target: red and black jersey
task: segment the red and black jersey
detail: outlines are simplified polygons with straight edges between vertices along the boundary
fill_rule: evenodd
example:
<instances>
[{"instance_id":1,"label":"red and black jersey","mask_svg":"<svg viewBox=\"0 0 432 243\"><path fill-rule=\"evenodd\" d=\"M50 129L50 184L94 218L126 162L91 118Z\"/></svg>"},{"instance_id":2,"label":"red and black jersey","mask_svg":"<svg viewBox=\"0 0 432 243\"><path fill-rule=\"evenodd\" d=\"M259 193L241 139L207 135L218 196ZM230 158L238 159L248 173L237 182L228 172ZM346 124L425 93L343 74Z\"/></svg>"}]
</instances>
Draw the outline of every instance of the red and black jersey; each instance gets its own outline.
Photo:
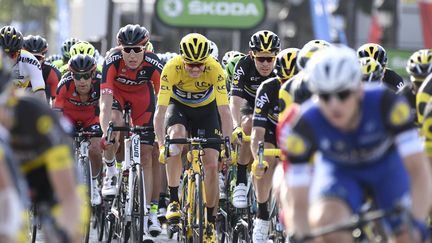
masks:
<instances>
[{"instance_id":1,"label":"red and black jersey","mask_svg":"<svg viewBox=\"0 0 432 243\"><path fill-rule=\"evenodd\" d=\"M98 116L99 114L99 108L100 86L101 74L97 72L95 76L92 81L92 87L87 101L82 101L76 90L73 78L70 72L67 72L62 78L59 84L56 92L57 96L54 103L53 109L63 112L64 116L66 117L76 125L78 122L82 124L84 128L99 122Z\"/></svg>"},{"instance_id":2,"label":"red and black jersey","mask_svg":"<svg viewBox=\"0 0 432 243\"><path fill-rule=\"evenodd\" d=\"M101 89L103 93L107 90L107 92L112 92L116 90L128 92L139 93L146 89L151 89L153 94L159 92L160 74L163 67L157 55L151 52L145 52L144 59L140 66L135 69L131 69L126 66L122 56L121 51L115 51L108 56L104 63L103 68L101 85Z\"/></svg>"},{"instance_id":3,"label":"red and black jersey","mask_svg":"<svg viewBox=\"0 0 432 243\"><path fill-rule=\"evenodd\" d=\"M54 99L56 95L56 90L61 78L61 74L59 70L51 63L45 61L42 65L42 72L43 78L45 82L45 90L48 101L50 99Z\"/></svg>"}]
</instances>

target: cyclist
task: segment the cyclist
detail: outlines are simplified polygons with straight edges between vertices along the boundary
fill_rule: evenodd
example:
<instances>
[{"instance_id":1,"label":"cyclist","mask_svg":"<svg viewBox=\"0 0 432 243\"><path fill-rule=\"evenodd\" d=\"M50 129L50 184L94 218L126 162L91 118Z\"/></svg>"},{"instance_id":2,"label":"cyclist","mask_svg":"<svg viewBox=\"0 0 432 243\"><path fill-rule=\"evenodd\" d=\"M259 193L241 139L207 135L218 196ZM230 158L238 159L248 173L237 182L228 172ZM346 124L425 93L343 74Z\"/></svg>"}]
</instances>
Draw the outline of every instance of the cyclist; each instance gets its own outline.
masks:
<instances>
[{"instance_id":1,"label":"cyclist","mask_svg":"<svg viewBox=\"0 0 432 243\"><path fill-rule=\"evenodd\" d=\"M217 47L216 43L210 40L209 39L210 50L210 54L214 59L218 61L219 51L218 47Z\"/></svg>"},{"instance_id":2,"label":"cyclist","mask_svg":"<svg viewBox=\"0 0 432 243\"><path fill-rule=\"evenodd\" d=\"M227 89L230 95L231 85L232 87L232 81L235 68L236 65L241 58L245 56L245 54L241 53L237 54L235 54L227 60L227 62L224 70L227 87Z\"/></svg>"},{"instance_id":3,"label":"cyclist","mask_svg":"<svg viewBox=\"0 0 432 243\"><path fill-rule=\"evenodd\" d=\"M289 48L281 51L276 58L275 69L278 77L271 78L261 83L257 91L253 116L253 124L251 136L251 148L254 161L252 165L252 173L255 175L254 180L254 185L258 208L253 230L253 242L260 243L258 242L267 243L270 223L269 218L268 203L272 182L273 173L276 165L276 161L275 157L265 157L264 166L260 167L258 163L258 145L260 141L265 141L265 148L276 148L276 126L278 121L279 107L279 101L278 97L281 84L294 75L296 68L296 58L299 50L296 48Z\"/></svg>"},{"instance_id":4,"label":"cyclist","mask_svg":"<svg viewBox=\"0 0 432 243\"><path fill-rule=\"evenodd\" d=\"M84 54L89 55L96 59L96 50L93 45L86 41L79 41L71 47L69 53L70 51L70 57L72 57L79 54ZM61 72L62 76L69 70L68 65L68 63L64 64L59 70ZM102 65L97 64L97 71L101 73L102 71Z\"/></svg>"},{"instance_id":5,"label":"cyclist","mask_svg":"<svg viewBox=\"0 0 432 243\"><path fill-rule=\"evenodd\" d=\"M384 70L384 74L383 81L387 86L395 92L399 90L405 85L402 77L392 70L387 67L387 62L388 60L386 51L383 47L378 44L372 43L367 43L357 48L357 54L359 58L364 57L371 57L380 63Z\"/></svg>"},{"instance_id":6,"label":"cyclist","mask_svg":"<svg viewBox=\"0 0 432 243\"><path fill-rule=\"evenodd\" d=\"M229 51L225 53L223 57L221 62L222 68L226 69L227 63L228 65L228 60L232 57L238 56L240 55L244 56L244 54L238 51L231 50L233 51Z\"/></svg>"},{"instance_id":7,"label":"cyclist","mask_svg":"<svg viewBox=\"0 0 432 243\"><path fill-rule=\"evenodd\" d=\"M365 82L376 82L382 84L382 80L384 75L384 70L381 65L381 64L374 59L370 57L363 57L359 59L362 75L362 81ZM386 84L383 85L387 86Z\"/></svg>"},{"instance_id":8,"label":"cyclist","mask_svg":"<svg viewBox=\"0 0 432 243\"><path fill-rule=\"evenodd\" d=\"M45 92L45 85L42 74L41 67L40 63L33 55L26 51L22 49L24 42L23 35L15 27L11 26L5 26L0 29L0 45L6 53L9 58L15 63L13 67L11 72L13 81L16 87L26 89L31 87L31 89L37 97L38 97L42 100L46 101Z\"/></svg>"},{"instance_id":9,"label":"cyclist","mask_svg":"<svg viewBox=\"0 0 432 243\"><path fill-rule=\"evenodd\" d=\"M46 40L42 37L38 35L34 36L33 35L29 35L24 38L23 48L35 56L38 60L42 68L42 72L43 78L45 82L45 87L46 97L48 101L52 101L55 99L56 89L61 77L59 70L52 64L46 61L45 60L45 56L48 51L48 44Z\"/></svg>"},{"instance_id":10,"label":"cyclist","mask_svg":"<svg viewBox=\"0 0 432 243\"><path fill-rule=\"evenodd\" d=\"M76 129L82 129L89 132L102 133L99 121L99 108L100 86L101 74L96 71L96 61L92 56L85 54L79 54L72 57L69 61L69 71L63 77L57 89L57 97L53 106L54 110L59 112L67 118L73 124ZM89 154L89 158L92 164L93 186L91 201L92 205L98 205L102 202L98 187L97 176L101 170L102 152L100 149L100 138L94 137L90 139Z\"/></svg>"},{"instance_id":11,"label":"cyclist","mask_svg":"<svg viewBox=\"0 0 432 243\"><path fill-rule=\"evenodd\" d=\"M136 25L126 25L120 29L117 35L117 40L119 47L115 48L106 59L104 64L101 85L100 114L100 120L102 129L104 136L101 140L102 146L104 150L103 159L107 167L106 174L102 191L102 196L112 196L116 194L117 173L115 166L115 156L118 146L118 140L119 134L116 135L115 143L111 144L105 140L109 121L113 121L116 126L121 126L125 124L122 118L122 112L126 103L130 103L132 112L131 116L133 125L146 126L152 126L153 115L155 108L155 93L157 94L159 90L160 74L162 67L158 58L154 53L144 51L149 40L149 33L146 28ZM150 201L152 197L152 193L153 183L158 183L158 178L154 178L152 174L152 162L151 157L154 140L154 132L141 134L141 163L143 168L145 181L145 188L147 204L142 206L150 207ZM156 213L151 213L149 230L152 235L161 233L161 228Z\"/></svg>"},{"instance_id":12,"label":"cyclist","mask_svg":"<svg viewBox=\"0 0 432 243\"><path fill-rule=\"evenodd\" d=\"M262 30L253 34L249 42L250 51L248 55L240 59L235 68L231 90L230 105L234 130L233 133L233 139L235 139L239 133L244 133L249 135L251 133L253 108L255 104L256 91L262 82L269 78L275 77L273 69L277 53L280 51L280 38L274 33L267 30ZM237 167L237 179L233 194L233 205L237 208L247 208L247 167L250 162L252 157L249 143L243 142L240 153L240 158Z\"/></svg>"},{"instance_id":13,"label":"cyclist","mask_svg":"<svg viewBox=\"0 0 432 243\"><path fill-rule=\"evenodd\" d=\"M183 146L173 145L169 148L164 148L163 144L166 132L172 138L182 138L187 137L189 132L193 137L199 136L199 130L204 130L206 138L220 137L220 127L222 127L222 133L224 137L230 135L232 126L226 87L222 69L220 65L214 58L210 57L209 43L206 37L197 33L190 33L182 38L180 42L180 54L169 61L165 66L162 73L161 86L154 120L154 124L161 156L159 161L163 162L164 149L170 149L170 156L166 164L170 203L167 208L166 219L172 223L180 218L180 213L178 192L182 171L181 154ZM205 242L216 242L215 235L215 218L213 214L218 200L218 161L220 146L212 144L204 145L204 154L203 159L205 176L204 181L206 197L207 217L210 224L206 226ZM219 124L219 117L222 124Z\"/></svg>"},{"instance_id":14,"label":"cyclist","mask_svg":"<svg viewBox=\"0 0 432 243\"><path fill-rule=\"evenodd\" d=\"M62 44L61 49L61 53L62 59L60 60L53 61L52 64L58 68L56 69L59 69L66 64L67 64L71 56L70 55L70 48L80 40L76 38L72 38L65 40Z\"/></svg>"},{"instance_id":15,"label":"cyclist","mask_svg":"<svg viewBox=\"0 0 432 243\"><path fill-rule=\"evenodd\" d=\"M360 65L353 49L341 46L326 49L316 55L307 66L308 80L311 90L318 99L305 103L291 116L281 122L278 127L279 145L285 152L290 164L287 168L286 181L291 205L286 211L285 218L290 232L301 235L307 232L309 227L316 228L346 221L353 214L359 213L364 199L364 189L369 189L378 209L389 210L400 204L412 212L414 229L424 237L429 233L424 223L431 206L431 179L430 168L421 143L405 98L381 86L362 86ZM412 242L401 215L384 218L386 226L397 242ZM352 234L345 232L328 234L322 238L326 242L352 242ZM313 175L309 161L315 152L320 152L315 158Z\"/></svg>"},{"instance_id":16,"label":"cyclist","mask_svg":"<svg viewBox=\"0 0 432 243\"><path fill-rule=\"evenodd\" d=\"M423 116L425 107L431 97L432 93L432 82L426 82L427 77L432 74L432 50L428 49L423 49L417 51L413 53L408 61L406 69L409 75L410 75L410 79L413 85L412 89L415 93L415 107L418 121L420 124L423 123Z\"/></svg>"},{"instance_id":17,"label":"cyclist","mask_svg":"<svg viewBox=\"0 0 432 243\"><path fill-rule=\"evenodd\" d=\"M80 196L85 197L85 193L80 194L81 188L75 181L73 159L69 145L70 141L64 129L65 124L58 117L46 104L35 97L14 88L9 84L2 88L0 103L0 124L10 131L10 144L17 160L21 171L26 179L31 200L38 208L39 215L44 219L49 218L52 223L57 234L49 236L60 238L60 242L80 242L83 234L83 227L89 222L85 220L89 218L89 209Z\"/></svg>"}]
</instances>

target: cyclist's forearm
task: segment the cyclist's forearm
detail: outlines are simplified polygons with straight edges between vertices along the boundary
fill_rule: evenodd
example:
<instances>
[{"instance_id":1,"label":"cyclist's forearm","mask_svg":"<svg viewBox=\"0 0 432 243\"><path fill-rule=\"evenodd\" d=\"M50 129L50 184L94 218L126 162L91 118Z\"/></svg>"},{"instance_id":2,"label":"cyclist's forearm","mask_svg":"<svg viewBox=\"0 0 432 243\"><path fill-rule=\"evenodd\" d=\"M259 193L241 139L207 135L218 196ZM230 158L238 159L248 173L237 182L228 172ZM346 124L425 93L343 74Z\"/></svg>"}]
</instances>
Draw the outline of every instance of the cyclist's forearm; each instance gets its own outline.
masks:
<instances>
[{"instance_id":1,"label":"cyclist's forearm","mask_svg":"<svg viewBox=\"0 0 432 243\"><path fill-rule=\"evenodd\" d=\"M264 141L265 133L265 128L261 127L254 126L252 129L251 138L251 145L250 143L252 153L254 160L257 160L258 158L257 152L258 150L258 145L260 141Z\"/></svg>"},{"instance_id":2,"label":"cyclist's forearm","mask_svg":"<svg viewBox=\"0 0 432 243\"><path fill-rule=\"evenodd\" d=\"M231 137L232 130L233 126L231 113L229 107L227 105L223 106L217 107L220 115L222 125L221 123L221 125L223 137Z\"/></svg>"},{"instance_id":3,"label":"cyclist's forearm","mask_svg":"<svg viewBox=\"0 0 432 243\"><path fill-rule=\"evenodd\" d=\"M241 115L240 108L244 102L242 98L237 96L232 96L230 100L230 107L233 125L233 128L242 126L241 125Z\"/></svg>"},{"instance_id":4,"label":"cyclist's forearm","mask_svg":"<svg viewBox=\"0 0 432 243\"><path fill-rule=\"evenodd\" d=\"M104 134L106 135L107 130L109 122L111 119L112 107L113 97L112 95L108 95L102 94L100 100L100 120L101 128Z\"/></svg>"},{"instance_id":5,"label":"cyclist's forearm","mask_svg":"<svg viewBox=\"0 0 432 243\"><path fill-rule=\"evenodd\" d=\"M153 119L155 133L159 146L162 146L164 142L165 136L165 116L167 108L167 106L158 105L155 112L154 121Z\"/></svg>"}]
</instances>

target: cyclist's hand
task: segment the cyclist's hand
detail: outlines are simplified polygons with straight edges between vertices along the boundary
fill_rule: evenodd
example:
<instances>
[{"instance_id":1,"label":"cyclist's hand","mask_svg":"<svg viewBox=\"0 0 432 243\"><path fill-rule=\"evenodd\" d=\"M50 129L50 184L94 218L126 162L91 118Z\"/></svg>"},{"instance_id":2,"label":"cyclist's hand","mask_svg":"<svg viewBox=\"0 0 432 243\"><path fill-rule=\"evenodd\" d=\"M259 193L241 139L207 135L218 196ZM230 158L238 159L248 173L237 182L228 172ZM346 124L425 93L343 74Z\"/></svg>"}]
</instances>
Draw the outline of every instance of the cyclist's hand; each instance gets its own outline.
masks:
<instances>
[{"instance_id":1,"label":"cyclist's hand","mask_svg":"<svg viewBox=\"0 0 432 243\"><path fill-rule=\"evenodd\" d=\"M253 164L252 162L252 167L251 169L252 173L257 179L261 179L264 174L268 168L269 166L267 161L263 161L260 165L258 160L254 160Z\"/></svg>"},{"instance_id":2,"label":"cyclist's hand","mask_svg":"<svg viewBox=\"0 0 432 243\"><path fill-rule=\"evenodd\" d=\"M163 145L162 144L159 148L159 161L161 164L165 164L166 163L165 156L165 146Z\"/></svg>"},{"instance_id":3,"label":"cyclist's hand","mask_svg":"<svg viewBox=\"0 0 432 243\"><path fill-rule=\"evenodd\" d=\"M111 148L114 144L114 141L109 141L108 143L106 136L104 135L100 140L100 147L102 150L106 150Z\"/></svg>"},{"instance_id":4,"label":"cyclist's hand","mask_svg":"<svg viewBox=\"0 0 432 243\"><path fill-rule=\"evenodd\" d=\"M239 144L241 144L241 141L239 141L238 137L240 133L244 137L246 136L244 132L243 131L242 127L236 127L233 131L232 133L231 140L234 143L235 142Z\"/></svg>"}]
</instances>

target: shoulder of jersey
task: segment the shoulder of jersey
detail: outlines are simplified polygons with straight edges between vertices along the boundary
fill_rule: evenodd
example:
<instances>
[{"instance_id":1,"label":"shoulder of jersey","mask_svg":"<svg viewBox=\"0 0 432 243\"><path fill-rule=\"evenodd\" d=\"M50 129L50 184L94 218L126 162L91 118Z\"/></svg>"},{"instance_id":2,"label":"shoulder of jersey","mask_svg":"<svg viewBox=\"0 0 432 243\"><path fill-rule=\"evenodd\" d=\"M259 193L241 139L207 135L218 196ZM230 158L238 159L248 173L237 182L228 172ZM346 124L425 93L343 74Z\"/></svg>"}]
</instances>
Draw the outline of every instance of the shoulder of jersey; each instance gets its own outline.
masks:
<instances>
[{"instance_id":1,"label":"shoulder of jersey","mask_svg":"<svg viewBox=\"0 0 432 243\"><path fill-rule=\"evenodd\" d=\"M122 59L122 55L120 50L113 52L108 55L105 59L105 60L104 64L106 65L110 65L111 63L118 62Z\"/></svg>"},{"instance_id":2,"label":"shoulder of jersey","mask_svg":"<svg viewBox=\"0 0 432 243\"><path fill-rule=\"evenodd\" d=\"M20 56L18 61L23 63L27 63L39 67L37 68L41 69L41 66L38 60L29 52L25 50L21 50Z\"/></svg>"},{"instance_id":3,"label":"shoulder of jersey","mask_svg":"<svg viewBox=\"0 0 432 243\"><path fill-rule=\"evenodd\" d=\"M71 83L73 80L73 78L70 72L69 71L65 73L62 77L58 84L57 89L59 89L66 84Z\"/></svg>"},{"instance_id":4,"label":"shoulder of jersey","mask_svg":"<svg viewBox=\"0 0 432 243\"><path fill-rule=\"evenodd\" d=\"M246 55L242 57L238 60L237 65L245 65L253 63L253 59L249 56L251 55Z\"/></svg>"},{"instance_id":5,"label":"shoulder of jersey","mask_svg":"<svg viewBox=\"0 0 432 243\"><path fill-rule=\"evenodd\" d=\"M432 74L429 75L425 78L427 79L425 79L420 87L418 92L420 93L421 92L425 93L432 94Z\"/></svg>"},{"instance_id":6,"label":"shoulder of jersey","mask_svg":"<svg viewBox=\"0 0 432 243\"><path fill-rule=\"evenodd\" d=\"M164 66L160 59L159 58L155 53L151 52L146 52L144 56L144 60L148 63L152 64L153 66L157 66L158 68L162 70Z\"/></svg>"},{"instance_id":7,"label":"shoulder of jersey","mask_svg":"<svg viewBox=\"0 0 432 243\"><path fill-rule=\"evenodd\" d=\"M45 61L44 61L43 65L48 66L57 70L58 70L57 65L56 67L53 63Z\"/></svg>"},{"instance_id":8,"label":"shoulder of jersey","mask_svg":"<svg viewBox=\"0 0 432 243\"><path fill-rule=\"evenodd\" d=\"M164 68L172 68L173 66L177 68L175 69L180 69L182 68L183 60L181 56L179 55L176 56L172 58L165 64Z\"/></svg>"},{"instance_id":9,"label":"shoulder of jersey","mask_svg":"<svg viewBox=\"0 0 432 243\"><path fill-rule=\"evenodd\" d=\"M276 84L280 83L279 78L277 77L271 77L267 79L263 82L260 84L264 86L264 85L268 86L266 85L278 85Z\"/></svg>"}]
</instances>

